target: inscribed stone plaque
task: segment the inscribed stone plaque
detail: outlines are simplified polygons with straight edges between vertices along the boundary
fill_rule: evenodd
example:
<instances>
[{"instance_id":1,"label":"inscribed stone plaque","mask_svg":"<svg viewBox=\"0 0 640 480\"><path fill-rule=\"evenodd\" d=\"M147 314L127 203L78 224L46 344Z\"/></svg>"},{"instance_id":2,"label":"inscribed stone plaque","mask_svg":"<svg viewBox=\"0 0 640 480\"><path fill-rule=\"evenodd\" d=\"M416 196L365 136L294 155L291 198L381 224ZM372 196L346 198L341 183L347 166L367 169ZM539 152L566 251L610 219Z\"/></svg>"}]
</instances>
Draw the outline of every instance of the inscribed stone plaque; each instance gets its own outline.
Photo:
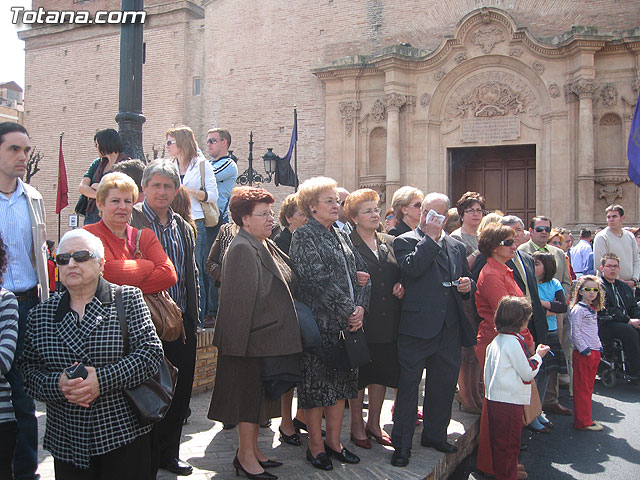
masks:
<instances>
[{"instance_id":1,"label":"inscribed stone plaque","mask_svg":"<svg viewBox=\"0 0 640 480\"><path fill-rule=\"evenodd\" d=\"M503 116L505 117L477 118L464 119L462 123L462 142L468 142L498 143L505 140L517 140L520 136L520 119L516 116Z\"/></svg>"}]
</instances>

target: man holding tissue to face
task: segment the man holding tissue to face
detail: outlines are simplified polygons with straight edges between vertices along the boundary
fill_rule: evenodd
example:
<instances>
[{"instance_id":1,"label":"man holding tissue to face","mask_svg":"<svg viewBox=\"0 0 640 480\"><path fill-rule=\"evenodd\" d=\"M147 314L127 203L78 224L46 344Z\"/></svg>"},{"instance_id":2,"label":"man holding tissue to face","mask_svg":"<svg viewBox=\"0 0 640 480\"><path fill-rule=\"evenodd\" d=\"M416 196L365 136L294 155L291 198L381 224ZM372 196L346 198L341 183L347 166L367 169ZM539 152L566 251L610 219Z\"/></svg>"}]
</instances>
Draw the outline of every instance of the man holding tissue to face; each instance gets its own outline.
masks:
<instances>
[{"instance_id":1,"label":"man holding tissue to face","mask_svg":"<svg viewBox=\"0 0 640 480\"><path fill-rule=\"evenodd\" d=\"M461 346L471 346L475 344L475 335L465 315L462 302L471 300L475 284L470 278L466 256L465 246L445 233L443 227L450 204L449 198L444 194L430 193L423 199L420 222L417 228L396 238L393 245L404 281L405 289L398 336L398 350L400 373L392 434L392 439L395 450L390 463L401 468L409 463L416 418L419 385L425 368L427 372L423 410L424 419L421 445L446 453L454 453L458 448L447 442L447 429L451 416L451 408L461 362Z\"/></svg>"}]
</instances>

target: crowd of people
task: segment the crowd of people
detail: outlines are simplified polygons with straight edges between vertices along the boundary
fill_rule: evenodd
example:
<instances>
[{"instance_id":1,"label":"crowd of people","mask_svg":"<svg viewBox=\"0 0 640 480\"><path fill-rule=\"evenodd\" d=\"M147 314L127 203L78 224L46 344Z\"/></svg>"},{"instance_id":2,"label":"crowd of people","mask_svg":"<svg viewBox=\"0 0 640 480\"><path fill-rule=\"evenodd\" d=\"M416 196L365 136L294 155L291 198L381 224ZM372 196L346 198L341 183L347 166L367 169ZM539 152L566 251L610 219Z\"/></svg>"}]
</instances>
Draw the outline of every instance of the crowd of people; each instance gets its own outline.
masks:
<instances>
[{"instance_id":1,"label":"crowd of people","mask_svg":"<svg viewBox=\"0 0 640 480\"><path fill-rule=\"evenodd\" d=\"M207 417L237 430L238 449L232 463L236 473L255 479L276 479L271 470L283 464L258 447L259 428L282 416L278 435L283 443L300 448L302 430L309 435L304 456L315 469L332 470L334 462L357 464L360 460L354 447L346 447L340 434L346 405L350 407L350 441L356 448L372 449L371 440L394 449L389 462L399 468L409 464L416 425L422 422L420 445L451 455L458 448L446 438L454 399L466 413L481 415L477 472L503 480L528 478L524 466L518 463L522 427L544 435L554 431L548 415L573 415L575 429L595 432L604 428L591 414L591 396L602 348L616 338L623 343L630 379L640 379L640 310L635 288L640 276L639 229L624 229L624 208L614 204L605 209L607 227L594 234L584 228L574 246L571 230L553 227L550 217L537 215L527 224L516 216L488 210L480 192L466 192L453 206L446 195L405 185L397 190L383 219L379 194L367 188L349 192L328 176L307 179L276 208L273 195L261 187L236 187L237 165L227 154L232 138L224 128L207 132L208 160L188 127L173 127L166 132L168 158L145 164L125 157L119 133L109 128L95 133L97 154L78 189L86 199L84 228L68 231L59 241L55 256L47 254L44 202L37 190L21 181L31 145L25 128L9 121L0 126L0 478L37 479L37 427L34 399L46 403L47 420L43 447L53 454L56 479L154 479L159 467L178 475L191 475L193 467L180 459L180 436L189 411L199 328L214 327L213 343L218 349L217 373ZM166 359L178 369L171 405L158 422L146 424L133 411L130 392L154 377ZM158 327L157 303L178 316L179 332L172 337ZM380 420L385 396L394 396L392 431L386 432ZM57 263L60 287L52 293L47 275L50 256ZM560 385L569 384L574 410L557 401ZM119 302L123 305L128 329L122 329ZM353 346L352 338L364 338L367 349ZM417 404L426 370L423 407Z\"/></svg>"}]
</instances>

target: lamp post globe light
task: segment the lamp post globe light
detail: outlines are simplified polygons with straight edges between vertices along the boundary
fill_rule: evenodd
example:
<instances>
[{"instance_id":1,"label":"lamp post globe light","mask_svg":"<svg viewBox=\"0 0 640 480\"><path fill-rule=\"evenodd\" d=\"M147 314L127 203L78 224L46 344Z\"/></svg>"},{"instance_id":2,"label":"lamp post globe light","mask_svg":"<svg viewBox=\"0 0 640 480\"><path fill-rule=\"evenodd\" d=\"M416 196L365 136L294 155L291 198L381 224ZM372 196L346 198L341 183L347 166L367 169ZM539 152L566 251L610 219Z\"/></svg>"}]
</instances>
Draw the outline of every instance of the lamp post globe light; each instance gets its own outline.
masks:
<instances>
[{"instance_id":1,"label":"lamp post globe light","mask_svg":"<svg viewBox=\"0 0 640 480\"><path fill-rule=\"evenodd\" d=\"M249 166L243 173L238 176L236 183L240 185L247 185L251 186L255 183L270 183L275 172L277 163L279 157L274 153L272 148L267 148L267 152L263 157L264 165L266 176L259 173L253 168L253 133L250 131L249 150L249 154L248 158Z\"/></svg>"}]
</instances>

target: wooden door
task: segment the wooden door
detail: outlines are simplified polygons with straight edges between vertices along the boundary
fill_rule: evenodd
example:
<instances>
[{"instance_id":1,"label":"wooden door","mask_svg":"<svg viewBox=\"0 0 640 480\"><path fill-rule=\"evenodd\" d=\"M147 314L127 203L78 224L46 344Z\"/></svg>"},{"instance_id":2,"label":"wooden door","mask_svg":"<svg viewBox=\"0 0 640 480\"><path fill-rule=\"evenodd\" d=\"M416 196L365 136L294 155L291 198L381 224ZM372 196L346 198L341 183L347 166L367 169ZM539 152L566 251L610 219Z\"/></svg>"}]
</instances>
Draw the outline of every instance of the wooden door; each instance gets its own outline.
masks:
<instances>
[{"instance_id":1,"label":"wooden door","mask_svg":"<svg viewBox=\"0 0 640 480\"><path fill-rule=\"evenodd\" d=\"M475 191L480 193L486 198L486 210L502 210L505 214L516 215L527 224L536 213L535 208L535 145L520 145L514 146L459 148L450 150L450 189L451 199L454 204L466 191Z\"/></svg>"}]
</instances>

